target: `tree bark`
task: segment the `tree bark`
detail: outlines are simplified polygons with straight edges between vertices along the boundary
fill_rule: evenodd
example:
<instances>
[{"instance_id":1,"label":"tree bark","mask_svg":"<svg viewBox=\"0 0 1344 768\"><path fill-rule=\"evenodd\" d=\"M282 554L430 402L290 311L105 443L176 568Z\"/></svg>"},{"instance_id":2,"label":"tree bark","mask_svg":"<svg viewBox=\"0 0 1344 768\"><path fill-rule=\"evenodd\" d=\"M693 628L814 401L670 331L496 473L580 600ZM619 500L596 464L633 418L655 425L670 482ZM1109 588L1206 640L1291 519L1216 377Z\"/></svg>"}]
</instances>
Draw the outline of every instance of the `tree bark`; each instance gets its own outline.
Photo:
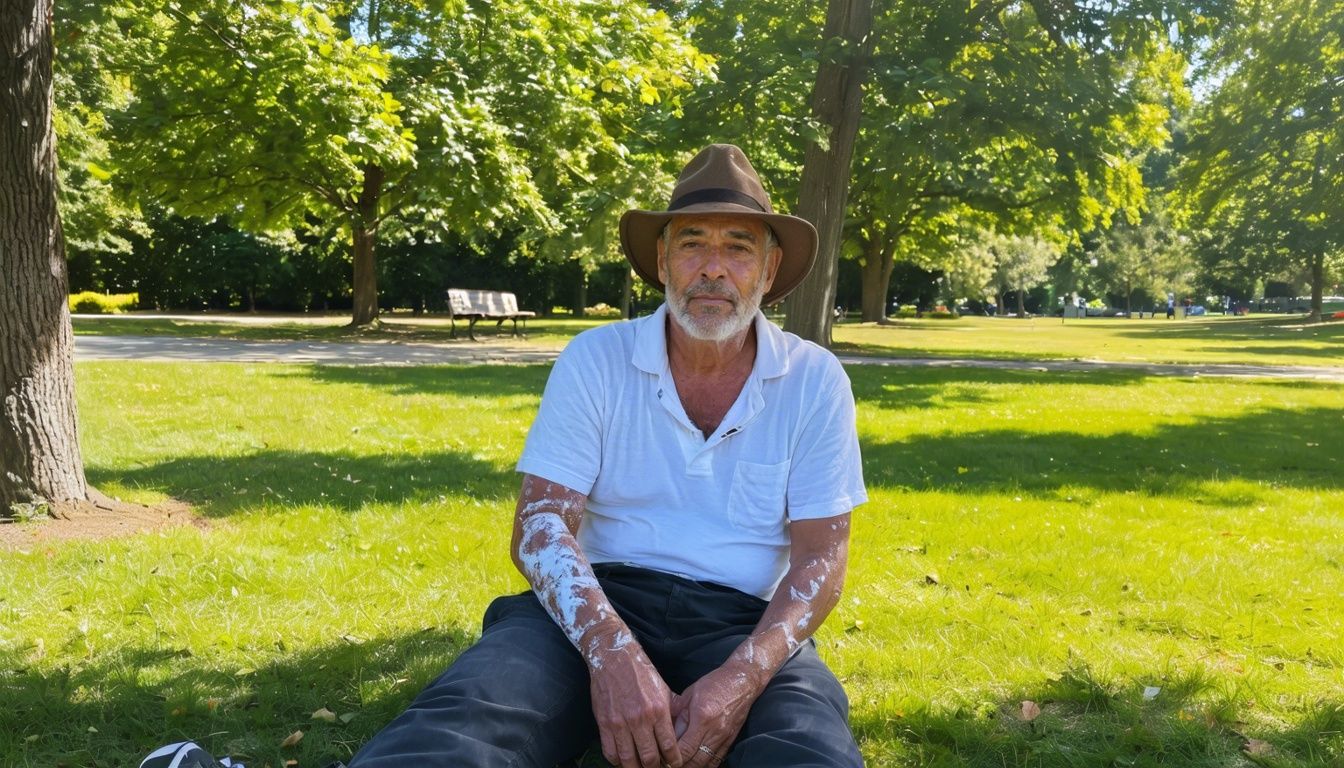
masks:
<instances>
[{"instance_id":1,"label":"tree bark","mask_svg":"<svg viewBox=\"0 0 1344 768\"><path fill-rule=\"evenodd\" d=\"M58 212L55 141L52 124L52 71L51 0L6 0L0 4L0 276L0 434L0 515L17 503L84 499L88 493L79 446L73 372L73 339L67 299L67 277L63 234Z\"/></svg>"},{"instance_id":2,"label":"tree bark","mask_svg":"<svg viewBox=\"0 0 1344 768\"><path fill-rule=\"evenodd\" d=\"M788 299L785 329L825 347L830 347L839 252L854 144L861 115L862 86L868 72L868 61L872 46L872 0L829 0L822 50L830 48L836 40L843 43L843 49L832 58L824 57L819 67L811 99L811 112L829 132L826 143L811 142L806 149L797 215L813 223L820 237L815 267Z\"/></svg>"},{"instance_id":3,"label":"tree bark","mask_svg":"<svg viewBox=\"0 0 1344 768\"><path fill-rule=\"evenodd\" d=\"M1325 277L1324 253L1318 250L1312 257L1311 264L1312 284L1311 288L1312 292L1311 309L1307 321L1311 323L1319 323L1323 321L1323 300Z\"/></svg>"},{"instance_id":4,"label":"tree bark","mask_svg":"<svg viewBox=\"0 0 1344 768\"><path fill-rule=\"evenodd\" d=\"M1026 319L1025 302L1025 290L1020 287L1017 290L1016 302L1017 304L1017 317L1020 319Z\"/></svg>"},{"instance_id":5,"label":"tree bark","mask_svg":"<svg viewBox=\"0 0 1344 768\"><path fill-rule=\"evenodd\" d=\"M379 223L378 209L385 172L379 165L365 165L363 185L352 221L353 245L353 309L351 326L362 326L376 323L379 314L375 246Z\"/></svg>"},{"instance_id":6,"label":"tree bark","mask_svg":"<svg viewBox=\"0 0 1344 768\"><path fill-rule=\"evenodd\" d=\"M891 277L894 269L895 237L888 235L885 242L876 240L867 245L862 273L862 321L884 323L887 318L885 310L888 302Z\"/></svg>"}]
</instances>

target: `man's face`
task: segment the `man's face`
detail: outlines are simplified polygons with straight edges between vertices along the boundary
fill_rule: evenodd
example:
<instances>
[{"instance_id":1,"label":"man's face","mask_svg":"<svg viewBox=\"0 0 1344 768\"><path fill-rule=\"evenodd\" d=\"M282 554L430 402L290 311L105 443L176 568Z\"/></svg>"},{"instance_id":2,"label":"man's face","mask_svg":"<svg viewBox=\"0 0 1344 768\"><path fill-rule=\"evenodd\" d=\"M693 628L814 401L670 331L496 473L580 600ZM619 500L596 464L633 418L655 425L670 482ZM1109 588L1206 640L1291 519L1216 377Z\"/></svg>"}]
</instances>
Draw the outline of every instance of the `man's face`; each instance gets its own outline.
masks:
<instances>
[{"instance_id":1,"label":"man's face","mask_svg":"<svg viewBox=\"0 0 1344 768\"><path fill-rule=\"evenodd\" d=\"M699 340L722 342L749 328L765 292L773 282L782 253L778 246L767 247L767 226L759 220L729 215L675 216L664 238L660 238L658 248L658 268L673 318L690 336Z\"/></svg>"}]
</instances>

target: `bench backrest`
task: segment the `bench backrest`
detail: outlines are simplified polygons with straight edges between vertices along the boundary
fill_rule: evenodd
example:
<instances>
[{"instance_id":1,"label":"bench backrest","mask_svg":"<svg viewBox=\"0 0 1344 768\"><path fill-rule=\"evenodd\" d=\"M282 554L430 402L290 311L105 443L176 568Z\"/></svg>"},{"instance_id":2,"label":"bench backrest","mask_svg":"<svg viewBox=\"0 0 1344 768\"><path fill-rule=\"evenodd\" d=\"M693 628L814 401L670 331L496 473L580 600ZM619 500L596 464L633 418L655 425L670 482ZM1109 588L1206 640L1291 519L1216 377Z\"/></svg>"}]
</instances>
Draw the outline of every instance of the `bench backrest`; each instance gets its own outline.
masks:
<instances>
[{"instance_id":1,"label":"bench backrest","mask_svg":"<svg viewBox=\"0 0 1344 768\"><path fill-rule=\"evenodd\" d=\"M448 289L449 308L453 315L470 315L477 314L489 316L507 316L519 313L516 295L510 292L463 289Z\"/></svg>"}]
</instances>

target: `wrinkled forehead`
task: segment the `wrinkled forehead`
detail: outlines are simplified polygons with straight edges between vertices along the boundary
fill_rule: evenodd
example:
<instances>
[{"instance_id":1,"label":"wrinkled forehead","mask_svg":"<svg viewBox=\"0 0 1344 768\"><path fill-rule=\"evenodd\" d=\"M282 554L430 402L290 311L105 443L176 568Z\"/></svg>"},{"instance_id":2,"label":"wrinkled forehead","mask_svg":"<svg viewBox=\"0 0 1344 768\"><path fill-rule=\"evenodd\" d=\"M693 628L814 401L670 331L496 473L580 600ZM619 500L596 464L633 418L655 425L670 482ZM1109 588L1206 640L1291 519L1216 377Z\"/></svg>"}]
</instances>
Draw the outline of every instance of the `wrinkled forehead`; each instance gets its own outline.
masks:
<instances>
[{"instance_id":1,"label":"wrinkled forehead","mask_svg":"<svg viewBox=\"0 0 1344 768\"><path fill-rule=\"evenodd\" d=\"M669 220L667 232L672 241L680 237L703 235L720 230L728 237L756 243L765 243L768 228L766 224L758 218L728 214L718 214L696 215L675 215Z\"/></svg>"}]
</instances>

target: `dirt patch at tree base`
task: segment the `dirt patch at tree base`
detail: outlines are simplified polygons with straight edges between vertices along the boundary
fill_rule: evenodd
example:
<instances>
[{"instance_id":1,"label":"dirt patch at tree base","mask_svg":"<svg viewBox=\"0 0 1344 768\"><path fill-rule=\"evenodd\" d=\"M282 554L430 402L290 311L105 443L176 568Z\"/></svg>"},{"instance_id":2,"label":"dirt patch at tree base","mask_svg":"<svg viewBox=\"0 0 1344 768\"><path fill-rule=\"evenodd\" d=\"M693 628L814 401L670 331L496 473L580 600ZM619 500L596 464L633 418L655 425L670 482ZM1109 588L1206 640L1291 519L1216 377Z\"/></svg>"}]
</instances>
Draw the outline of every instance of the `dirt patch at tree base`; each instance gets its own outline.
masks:
<instances>
[{"instance_id":1,"label":"dirt patch at tree base","mask_svg":"<svg viewBox=\"0 0 1344 768\"><path fill-rule=\"evenodd\" d=\"M19 550L50 543L77 540L100 540L155 531L179 525L192 525L203 529L208 527L206 521L194 514L190 504L172 499L149 506L124 502L110 498L91 490L91 499L48 504L46 515L24 522L0 522L0 550Z\"/></svg>"}]
</instances>

